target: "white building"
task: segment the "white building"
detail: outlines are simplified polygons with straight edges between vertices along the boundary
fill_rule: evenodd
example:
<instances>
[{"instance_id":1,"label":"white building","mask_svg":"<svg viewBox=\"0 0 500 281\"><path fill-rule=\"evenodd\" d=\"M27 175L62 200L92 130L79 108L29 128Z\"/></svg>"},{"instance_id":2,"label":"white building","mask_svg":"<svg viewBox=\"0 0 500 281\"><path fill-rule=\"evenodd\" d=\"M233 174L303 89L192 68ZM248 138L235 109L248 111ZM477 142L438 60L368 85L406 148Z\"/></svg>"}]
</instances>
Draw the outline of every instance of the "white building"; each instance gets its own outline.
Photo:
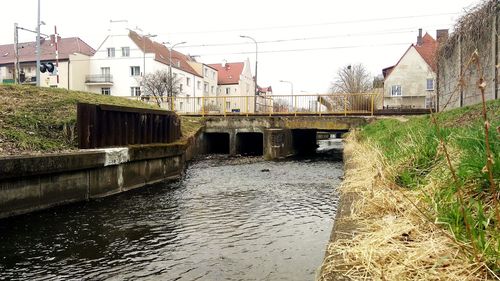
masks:
<instances>
[{"instance_id":1,"label":"white building","mask_svg":"<svg viewBox=\"0 0 500 281\"><path fill-rule=\"evenodd\" d=\"M437 41L427 33L422 37L421 30L419 30L419 35L417 38L417 43L410 46L401 58L396 65L383 69L384 81L384 94L383 103L384 107L430 108L434 106L436 73L436 53L438 45Z\"/></svg>"},{"instance_id":2,"label":"white building","mask_svg":"<svg viewBox=\"0 0 500 281\"><path fill-rule=\"evenodd\" d=\"M86 90L85 77L89 70L89 59L96 51L82 40L76 37L68 38L63 38L57 37L58 55L58 63L57 72L52 73L40 73L40 86L45 87L55 87L73 90L78 90L82 91ZM20 78L20 83L36 85L36 42L18 43L19 57L19 72L17 75L15 64L16 61L14 44L0 45L0 83L7 84L11 84L15 82L16 77ZM56 38L53 34L50 38L41 40L41 63L56 63Z\"/></svg>"},{"instance_id":3,"label":"white building","mask_svg":"<svg viewBox=\"0 0 500 281\"><path fill-rule=\"evenodd\" d=\"M217 97L218 95L217 105L227 112L254 112L255 104L255 84L252 76L249 59L244 62L238 62L230 63L224 62L221 64L208 64L210 66L218 71L218 86Z\"/></svg>"},{"instance_id":4,"label":"white building","mask_svg":"<svg viewBox=\"0 0 500 281\"><path fill-rule=\"evenodd\" d=\"M192 58L174 50L170 55L170 50L165 46L126 28L127 22L114 22L110 33L99 47L90 61L90 72L86 79L86 83L89 91L102 94L126 97L141 97L141 82L144 75L160 70L168 70L171 58L172 73L178 80L180 91L175 103L175 110L192 112L199 111L202 97L210 94L210 90L216 92L214 87L217 80L217 72L212 68L197 62Z\"/></svg>"}]
</instances>

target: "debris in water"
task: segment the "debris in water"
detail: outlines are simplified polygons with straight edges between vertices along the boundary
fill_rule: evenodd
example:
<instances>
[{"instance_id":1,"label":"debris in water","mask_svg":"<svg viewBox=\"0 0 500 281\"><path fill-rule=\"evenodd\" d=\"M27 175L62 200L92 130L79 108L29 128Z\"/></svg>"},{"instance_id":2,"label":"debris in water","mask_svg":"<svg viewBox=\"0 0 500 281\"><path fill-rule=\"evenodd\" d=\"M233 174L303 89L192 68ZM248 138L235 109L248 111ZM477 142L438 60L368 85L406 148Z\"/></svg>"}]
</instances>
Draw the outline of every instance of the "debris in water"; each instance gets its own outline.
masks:
<instances>
[{"instance_id":1,"label":"debris in water","mask_svg":"<svg viewBox=\"0 0 500 281\"><path fill-rule=\"evenodd\" d=\"M261 172L270 172L270 170L268 169L262 169Z\"/></svg>"}]
</instances>

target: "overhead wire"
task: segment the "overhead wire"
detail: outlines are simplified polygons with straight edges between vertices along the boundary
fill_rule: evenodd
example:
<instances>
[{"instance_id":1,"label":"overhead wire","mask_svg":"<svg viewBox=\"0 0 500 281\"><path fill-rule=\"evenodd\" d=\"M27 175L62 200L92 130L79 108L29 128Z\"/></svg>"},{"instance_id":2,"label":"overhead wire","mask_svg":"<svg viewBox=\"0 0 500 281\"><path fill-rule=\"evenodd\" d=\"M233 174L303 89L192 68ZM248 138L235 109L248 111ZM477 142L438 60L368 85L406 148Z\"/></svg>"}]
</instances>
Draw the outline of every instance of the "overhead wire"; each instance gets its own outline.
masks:
<instances>
[{"instance_id":1,"label":"overhead wire","mask_svg":"<svg viewBox=\"0 0 500 281\"><path fill-rule=\"evenodd\" d=\"M460 13L438 13L432 14L410 15L393 17L375 18L364 19L350 20L330 22L318 23L305 24L285 25L278 26L256 27L249 28L227 29L214 30L192 31L184 31L174 32L168 33L172 35L187 34L215 33L233 32L242 31L255 31L262 30L281 29L285 29L307 27L312 27L334 25L342 24L359 23L382 21L419 18L429 17L444 16L457 15Z\"/></svg>"}]
</instances>

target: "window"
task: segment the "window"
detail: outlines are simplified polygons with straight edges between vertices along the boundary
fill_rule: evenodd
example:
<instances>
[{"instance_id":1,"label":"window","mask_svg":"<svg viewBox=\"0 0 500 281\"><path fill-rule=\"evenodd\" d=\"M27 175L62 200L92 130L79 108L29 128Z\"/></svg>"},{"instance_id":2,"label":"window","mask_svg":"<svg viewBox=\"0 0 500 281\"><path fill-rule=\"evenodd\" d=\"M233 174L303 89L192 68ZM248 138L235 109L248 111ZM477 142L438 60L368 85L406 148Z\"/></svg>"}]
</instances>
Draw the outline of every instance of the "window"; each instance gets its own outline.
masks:
<instances>
[{"instance_id":1,"label":"window","mask_svg":"<svg viewBox=\"0 0 500 281\"><path fill-rule=\"evenodd\" d=\"M206 81L204 84L204 93L208 93L209 91L209 85Z\"/></svg>"},{"instance_id":2,"label":"window","mask_svg":"<svg viewBox=\"0 0 500 281\"><path fill-rule=\"evenodd\" d=\"M402 96L402 94L401 85L393 85L391 88L391 96Z\"/></svg>"},{"instance_id":3,"label":"window","mask_svg":"<svg viewBox=\"0 0 500 281\"><path fill-rule=\"evenodd\" d=\"M231 105L229 101L226 102L226 107L225 108L226 110L230 110L231 109Z\"/></svg>"},{"instance_id":4,"label":"window","mask_svg":"<svg viewBox=\"0 0 500 281\"><path fill-rule=\"evenodd\" d=\"M107 88L101 88L101 94L106 95L111 95L111 90L108 86Z\"/></svg>"},{"instance_id":5,"label":"window","mask_svg":"<svg viewBox=\"0 0 500 281\"><path fill-rule=\"evenodd\" d=\"M107 56L110 57L115 57L115 48L107 48Z\"/></svg>"},{"instance_id":6,"label":"window","mask_svg":"<svg viewBox=\"0 0 500 281\"><path fill-rule=\"evenodd\" d=\"M130 75L133 76L140 76L140 66L131 66L130 69Z\"/></svg>"},{"instance_id":7,"label":"window","mask_svg":"<svg viewBox=\"0 0 500 281\"><path fill-rule=\"evenodd\" d=\"M427 79L426 82L426 90L429 91L433 91L434 89L434 79L430 78L432 79Z\"/></svg>"},{"instance_id":8,"label":"window","mask_svg":"<svg viewBox=\"0 0 500 281\"><path fill-rule=\"evenodd\" d=\"M225 91L226 94L230 94L230 88L226 88Z\"/></svg>"},{"instance_id":9,"label":"window","mask_svg":"<svg viewBox=\"0 0 500 281\"><path fill-rule=\"evenodd\" d=\"M131 96L136 97L141 96L141 94L140 87L132 87L130 88L131 90Z\"/></svg>"},{"instance_id":10,"label":"window","mask_svg":"<svg viewBox=\"0 0 500 281\"><path fill-rule=\"evenodd\" d=\"M189 88L190 84L190 80L191 80L188 76L186 79L186 86L188 86Z\"/></svg>"},{"instance_id":11,"label":"window","mask_svg":"<svg viewBox=\"0 0 500 281\"><path fill-rule=\"evenodd\" d=\"M198 106L201 105L201 98L197 98L197 104Z\"/></svg>"},{"instance_id":12,"label":"window","mask_svg":"<svg viewBox=\"0 0 500 281\"><path fill-rule=\"evenodd\" d=\"M197 81L197 88L200 89L201 89L201 81Z\"/></svg>"},{"instance_id":13,"label":"window","mask_svg":"<svg viewBox=\"0 0 500 281\"><path fill-rule=\"evenodd\" d=\"M213 86L211 86L211 93L214 94L215 92L215 87Z\"/></svg>"},{"instance_id":14,"label":"window","mask_svg":"<svg viewBox=\"0 0 500 281\"><path fill-rule=\"evenodd\" d=\"M179 102L179 110L182 111L183 109L183 102Z\"/></svg>"},{"instance_id":15,"label":"window","mask_svg":"<svg viewBox=\"0 0 500 281\"><path fill-rule=\"evenodd\" d=\"M128 47L122 47L122 57L129 57L130 55L130 48Z\"/></svg>"},{"instance_id":16,"label":"window","mask_svg":"<svg viewBox=\"0 0 500 281\"><path fill-rule=\"evenodd\" d=\"M104 76L109 76L110 74L110 67L101 67L101 74Z\"/></svg>"},{"instance_id":17,"label":"window","mask_svg":"<svg viewBox=\"0 0 500 281\"><path fill-rule=\"evenodd\" d=\"M179 92L182 93L183 91L183 84L179 84Z\"/></svg>"}]
</instances>

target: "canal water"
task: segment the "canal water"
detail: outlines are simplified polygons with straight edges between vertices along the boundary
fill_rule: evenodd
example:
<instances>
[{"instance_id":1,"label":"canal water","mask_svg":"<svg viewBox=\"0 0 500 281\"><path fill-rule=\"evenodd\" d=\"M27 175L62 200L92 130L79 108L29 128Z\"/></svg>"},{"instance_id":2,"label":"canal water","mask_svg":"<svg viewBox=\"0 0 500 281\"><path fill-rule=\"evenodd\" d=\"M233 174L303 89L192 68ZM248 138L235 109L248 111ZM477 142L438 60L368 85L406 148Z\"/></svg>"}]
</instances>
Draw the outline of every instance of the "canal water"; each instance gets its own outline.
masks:
<instances>
[{"instance_id":1,"label":"canal water","mask_svg":"<svg viewBox=\"0 0 500 281\"><path fill-rule=\"evenodd\" d=\"M321 264L332 227L338 199L334 189L340 182L339 178L342 174L342 162L333 159L327 148L333 144L330 140L320 142L321 155L274 162L265 161L259 157L238 157L210 156L190 164L183 179L177 182L157 185L107 198L7 219L0 221L0 280L314 280L316 272Z\"/></svg>"}]
</instances>

